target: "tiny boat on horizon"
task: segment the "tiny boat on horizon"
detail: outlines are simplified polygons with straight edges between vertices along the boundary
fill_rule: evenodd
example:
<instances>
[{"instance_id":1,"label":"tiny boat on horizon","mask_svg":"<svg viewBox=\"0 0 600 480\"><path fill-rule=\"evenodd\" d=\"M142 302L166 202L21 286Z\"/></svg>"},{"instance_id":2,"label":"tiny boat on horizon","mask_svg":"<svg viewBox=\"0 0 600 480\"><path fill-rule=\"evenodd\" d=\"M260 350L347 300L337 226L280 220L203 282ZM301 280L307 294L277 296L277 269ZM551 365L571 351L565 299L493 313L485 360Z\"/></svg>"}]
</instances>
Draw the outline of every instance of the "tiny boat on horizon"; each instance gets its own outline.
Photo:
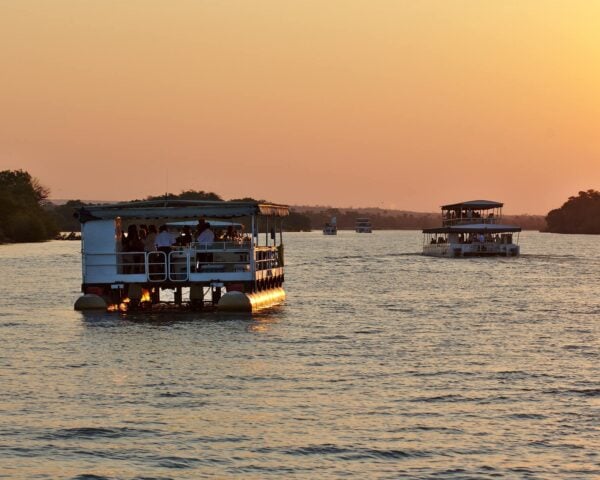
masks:
<instances>
[{"instance_id":1,"label":"tiny boat on horizon","mask_svg":"<svg viewBox=\"0 0 600 480\"><path fill-rule=\"evenodd\" d=\"M332 217L330 222L326 223L323 229L323 234L326 235L337 235L337 221L336 216Z\"/></svg>"},{"instance_id":2,"label":"tiny boat on horizon","mask_svg":"<svg viewBox=\"0 0 600 480\"><path fill-rule=\"evenodd\" d=\"M517 226L502 224L502 211L503 203L486 200L475 200L442 206L442 227L424 229L423 255L443 257L501 256L518 256L520 252L518 239L521 228Z\"/></svg>"},{"instance_id":3,"label":"tiny boat on horizon","mask_svg":"<svg viewBox=\"0 0 600 480\"><path fill-rule=\"evenodd\" d=\"M370 220L367 218L357 218L356 220L355 227L355 231L358 233L372 233L372 226Z\"/></svg>"}]
</instances>

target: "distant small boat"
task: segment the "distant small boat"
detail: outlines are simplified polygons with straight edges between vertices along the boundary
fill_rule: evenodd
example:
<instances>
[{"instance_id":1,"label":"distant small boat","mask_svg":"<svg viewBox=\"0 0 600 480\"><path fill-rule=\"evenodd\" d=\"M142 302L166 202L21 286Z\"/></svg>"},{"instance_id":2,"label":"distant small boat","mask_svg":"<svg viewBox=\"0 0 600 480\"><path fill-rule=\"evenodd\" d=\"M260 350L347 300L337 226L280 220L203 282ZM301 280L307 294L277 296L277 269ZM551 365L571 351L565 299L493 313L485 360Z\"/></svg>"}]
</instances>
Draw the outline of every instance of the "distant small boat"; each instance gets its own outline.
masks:
<instances>
[{"instance_id":1,"label":"distant small boat","mask_svg":"<svg viewBox=\"0 0 600 480\"><path fill-rule=\"evenodd\" d=\"M518 256L520 252L518 238L521 227L501 224L503 203L485 200L475 200L442 206L442 227L424 229L423 254L428 256L449 257L494 256ZM513 234L517 233L515 241Z\"/></svg>"},{"instance_id":2,"label":"distant small boat","mask_svg":"<svg viewBox=\"0 0 600 480\"><path fill-rule=\"evenodd\" d=\"M326 223L323 229L323 234L326 235L337 235L337 221L336 217L332 217L330 222Z\"/></svg>"},{"instance_id":3,"label":"distant small boat","mask_svg":"<svg viewBox=\"0 0 600 480\"><path fill-rule=\"evenodd\" d=\"M372 226L370 220L367 218L357 218L356 221L355 227L355 231L358 233L372 233Z\"/></svg>"}]
</instances>

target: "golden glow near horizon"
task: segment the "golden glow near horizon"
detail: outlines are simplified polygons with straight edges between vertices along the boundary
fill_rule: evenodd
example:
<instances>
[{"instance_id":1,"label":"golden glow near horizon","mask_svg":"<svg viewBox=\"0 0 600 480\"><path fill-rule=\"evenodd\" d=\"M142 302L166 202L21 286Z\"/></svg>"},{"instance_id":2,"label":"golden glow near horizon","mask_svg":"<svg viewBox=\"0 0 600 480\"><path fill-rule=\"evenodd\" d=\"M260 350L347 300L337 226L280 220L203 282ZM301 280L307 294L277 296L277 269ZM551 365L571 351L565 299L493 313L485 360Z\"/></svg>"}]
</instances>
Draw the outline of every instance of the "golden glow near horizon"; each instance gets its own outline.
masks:
<instances>
[{"instance_id":1,"label":"golden glow near horizon","mask_svg":"<svg viewBox=\"0 0 600 480\"><path fill-rule=\"evenodd\" d=\"M286 203L343 206L373 206L436 211L441 204L467 199L486 198L505 201L507 213L545 213L582 189L600 188L600 29L600 2L531 0L497 2L380 0L294 1L201 0L55 1L4 0L0 2L0 169L24 168L52 189L52 198L130 199L190 189L215 191L226 198L250 196Z\"/></svg>"}]
</instances>

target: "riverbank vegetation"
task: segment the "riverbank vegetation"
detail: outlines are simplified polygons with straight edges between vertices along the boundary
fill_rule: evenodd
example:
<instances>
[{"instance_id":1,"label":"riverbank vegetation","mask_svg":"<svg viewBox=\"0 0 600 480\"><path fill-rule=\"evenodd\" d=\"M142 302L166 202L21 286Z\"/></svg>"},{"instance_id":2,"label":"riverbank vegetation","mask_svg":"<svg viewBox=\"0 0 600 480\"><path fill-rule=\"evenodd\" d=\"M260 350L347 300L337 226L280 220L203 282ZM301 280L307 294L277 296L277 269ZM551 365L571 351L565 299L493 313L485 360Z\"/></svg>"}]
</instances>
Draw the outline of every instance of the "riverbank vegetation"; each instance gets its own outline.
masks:
<instances>
[{"instance_id":1,"label":"riverbank vegetation","mask_svg":"<svg viewBox=\"0 0 600 480\"><path fill-rule=\"evenodd\" d=\"M90 204L79 200L69 200L63 203L54 204L48 200L50 191L28 173L22 170L6 170L0 172L0 243L25 242L42 241L58 237L59 232L80 232L80 223L73 215L75 210ZM353 208L343 209L324 207L307 207L299 206L291 208L290 214L284 221L284 230L289 231L302 231L319 230L335 216L339 229L353 230L357 217L366 217L370 219L375 230L398 229L419 229L437 226L440 222L440 213L425 213L376 208ZM580 193L579 197L571 197L568 202L559 209L551 211L546 218L548 225L547 231L570 233L600 233L600 192L590 191ZM224 201L221 196L213 192L187 190L177 194L168 193L160 196L148 196L142 200L156 200L167 199ZM545 217L532 215L504 216L505 223L518 225L527 230L546 230ZM231 200L244 201L256 201L251 198L239 198Z\"/></svg>"},{"instance_id":2,"label":"riverbank vegetation","mask_svg":"<svg viewBox=\"0 0 600 480\"><path fill-rule=\"evenodd\" d=\"M577 196L570 197L560 208L550 211L546 218L547 227L546 231L553 233L588 234L600 234L600 192L592 189L585 191L580 191Z\"/></svg>"},{"instance_id":3,"label":"riverbank vegetation","mask_svg":"<svg viewBox=\"0 0 600 480\"><path fill-rule=\"evenodd\" d=\"M49 190L28 173L22 170L6 170L0 172L0 243L35 242L43 241L54 237L58 232L58 226L52 211L51 205L48 200Z\"/></svg>"}]
</instances>

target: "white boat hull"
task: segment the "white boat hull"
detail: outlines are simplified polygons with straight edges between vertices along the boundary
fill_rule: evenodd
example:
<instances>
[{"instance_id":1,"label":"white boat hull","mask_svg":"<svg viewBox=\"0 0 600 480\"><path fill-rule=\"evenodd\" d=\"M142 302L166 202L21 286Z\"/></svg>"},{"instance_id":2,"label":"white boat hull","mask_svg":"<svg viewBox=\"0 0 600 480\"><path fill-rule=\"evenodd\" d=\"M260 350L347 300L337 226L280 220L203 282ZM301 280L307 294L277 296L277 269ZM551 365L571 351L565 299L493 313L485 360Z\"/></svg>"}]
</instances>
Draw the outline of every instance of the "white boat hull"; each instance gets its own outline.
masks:
<instances>
[{"instance_id":1,"label":"white boat hull","mask_svg":"<svg viewBox=\"0 0 600 480\"><path fill-rule=\"evenodd\" d=\"M423 246L423 255L439 257L455 258L460 257L489 256L518 256L520 253L520 246L512 243L499 243L487 242L485 243L450 243L428 244Z\"/></svg>"}]
</instances>

